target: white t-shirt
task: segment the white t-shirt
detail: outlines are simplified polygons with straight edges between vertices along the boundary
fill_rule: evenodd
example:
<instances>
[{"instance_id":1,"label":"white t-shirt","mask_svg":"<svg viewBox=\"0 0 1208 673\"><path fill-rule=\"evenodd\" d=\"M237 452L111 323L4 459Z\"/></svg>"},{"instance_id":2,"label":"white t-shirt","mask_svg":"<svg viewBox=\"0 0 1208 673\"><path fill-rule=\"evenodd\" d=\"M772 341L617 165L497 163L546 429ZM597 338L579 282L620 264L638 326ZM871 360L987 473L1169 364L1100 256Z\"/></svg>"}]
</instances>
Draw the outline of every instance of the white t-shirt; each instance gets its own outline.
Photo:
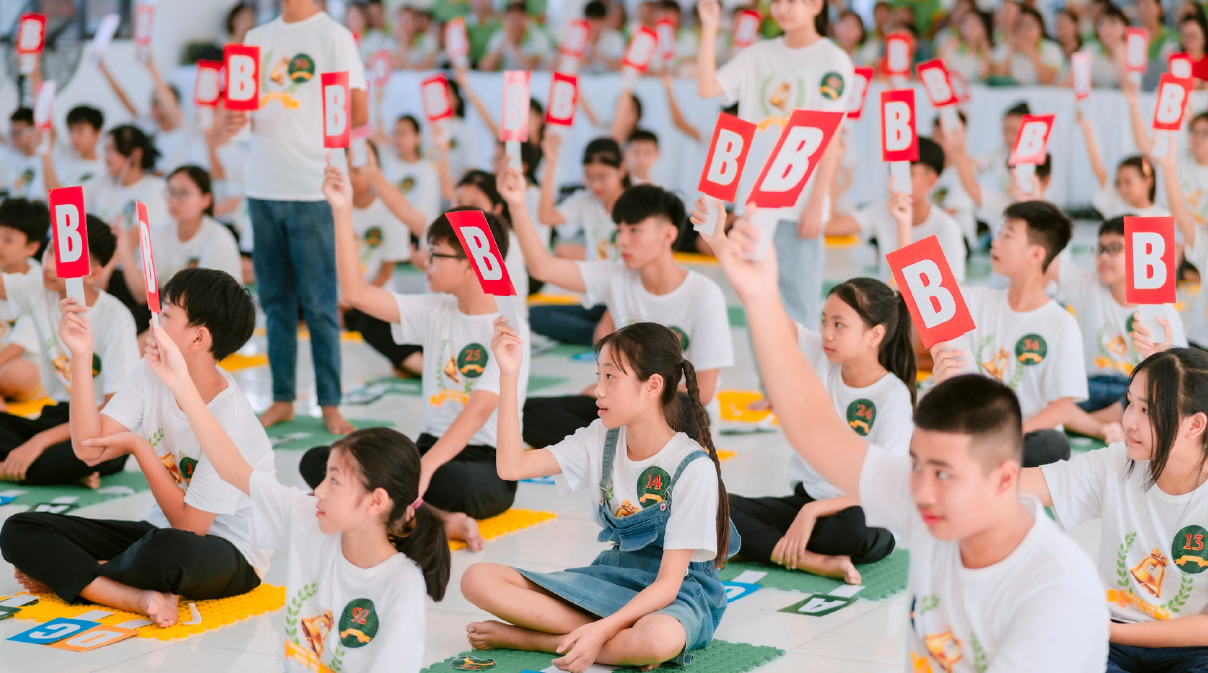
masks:
<instances>
[{"instance_id":1,"label":"white t-shirt","mask_svg":"<svg viewBox=\"0 0 1208 673\"><path fill-rule=\"evenodd\" d=\"M1125 203L1113 186L1110 182L1096 191L1092 198L1092 205L1107 219L1126 215L1142 217L1168 217L1171 213L1166 207L1155 204L1142 208L1135 208Z\"/></svg>"},{"instance_id":2,"label":"white t-shirt","mask_svg":"<svg viewBox=\"0 0 1208 673\"><path fill-rule=\"evenodd\" d=\"M1006 289L961 286L962 292L976 328L957 340L955 347L964 351L975 372L995 379L1009 386L1018 396L1024 420L1030 418L1050 403L1071 396L1076 402L1087 399L1088 391L1080 331L1074 317L1053 300L1030 312L1015 312L1009 306Z\"/></svg>"},{"instance_id":3,"label":"white t-shirt","mask_svg":"<svg viewBox=\"0 0 1208 673\"><path fill-rule=\"evenodd\" d=\"M471 127L464 118L453 116L441 121L445 129L445 134L449 141L448 158L450 174L455 183L468 171L479 167L479 158L477 148L477 138L478 130Z\"/></svg>"},{"instance_id":4,"label":"white t-shirt","mask_svg":"<svg viewBox=\"0 0 1208 673\"><path fill-rule=\"evenodd\" d=\"M71 352L59 337L57 329L61 318L59 293L44 288L41 275L2 274L9 303L16 312L31 317L39 345L41 381L47 395L57 402L70 402L72 361ZM86 314L91 323L94 338L92 368L95 400L100 403L106 395L121 390L139 359L134 321L128 309L118 300L104 291L98 291L96 301Z\"/></svg>"},{"instance_id":5,"label":"white t-shirt","mask_svg":"<svg viewBox=\"0 0 1208 673\"><path fill-rule=\"evenodd\" d=\"M397 552L372 568L361 568L349 562L342 552L342 534L323 534L316 518L317 497L278 483L270 472L254 471L249 483L257 544L266 548L288 552L284 651L287 671L340 670L373 673L417 673L423 666L426 584L420 567L406 555Z\"/></svg>"},{"instance_id":6,"label":"white t-shirt","mask_svg":"<svg viewBox=\"0 0 1208 673\"><path fill-rule=\"evenodd\" d=\"M411 245L409 230L398 220L381 199L375 197L373 202L365 208L352 208L352 227L357 239L357 249L363 275L367 281L377 277L383 263L392 263L410 260Z\"/></svg>"},{"instance_id":7,"label":"white t-shirt","mask_svg":"<svg viewBox=\"0 0 1208 673\"><path fill-rule=\"evenodd\" d=\"M927 218L922 222L912 227L912 241L918 241L935 235L957 282L964 282L966 267L966 252L963 234L959 224L938 206L930 206ZM884 256L899 248L897 226L886 202L880 201L866 206L855 212L854 217L861 229L861 239L866 242L875 237L878 243L878 265L888 275L888 266L883 263Z\"/></svg>"},{"instance_id":8,"label":"white t-shirt","mask_svg":"<svg viewBox=\"0 0 1208 673\"><path fill-rule=\"evenodd\" d=\"M33 156L27 156L10 148L5 148L3 156L7 166L8 182L7 187L10 198L22 198L45 201L47 197L47 191L44 182L42 157L37 154Z\"/></svg>"},{"instance_id":9,"label":"white t-shirt","mask_svg":"<svg viewBox=\"0 0 1208 673\"><path fill-rule=\"evenodd\" d=\"M854 432L872 444L883 447L896 455L908 455L913 429L913 413L909 388L896 376L888 372L875 383L863 388L852 388L843 381L841 364L829 361L823 349L822 337L797 323L798 344L831 397L836 411ZM843 491L823 477L797 451L790 451L789 478L791 486L802 484L808 494L817 500L844 496Z\"/></svg>"},{"instance_id":10,"label":"white t-shirt","mask_svg":"<svg viewBox=\"0 0 1208 673\"><path fill-rule=\"evenodd\" d=\"M136 201L142 201L146 206L149 223L153 228L170 220L166 197L167 187L163 179L146 173L142 179L129 186L120 185L112 176L104 175L94 178L83 185L85 208L88 213L97 216L108 224L116 218L118 225L126 228L137 226L137 216Z\"/></svg>"},{"instance_id":11,"label":"white t-shirt","mask_svg":"<svg viewBox=\"0 0 1208 673\"><path fill-rule=\"evenodd\" d=\"M207 534L222 538L232 543L262 577L269 567L269 555L263 548L253 544L252 509L250 498L222 479L201 447L193 429L168 387L154 375L146 363L140 361L135 367L128 381L101 412L132 432L146 438L184 493L184 503L201 511L216 514ZM206 405L247 462L256 470L272 475L275 470L271 445L247 398L229 373L219 368L227 386ZM171 524L157 502L153 502L146 521L160 528L170 528Z\"/></svg>"},{"instance_id":12,"label":"white t-shirt","mask_svg":"<svg viewBox=\"0 0 1208 673\"><path fill-rule=\"evenodd\" d=\"M1184 495L1168 495L1156 485L1146 487L1150 471L1150 461L1130 462L1125 444L1119 443L1042 467L1059 524L1068 529L1086 520L1101 519L1098 573L1107 593L1106 603L1114 620L1131 623L1159 620L1208 613L1208 581L1195 582L1208 565L1205 543L1208 533L1208 484Z\"/></svg>"},{"instance_id":13,"label":"white t-shirt","mask_svg":"<svg viewBox=\"0 0 1208 673\"><path fill-rule=\"evenodd\" d=\"M1155 319L1161 316L1170 322L1173 346L1187 347L1187 341L1180 316L1172 304L1154 305L1123 306L1117 303L1110 290L1099 281L1096 273L1082 268L1073 263L1071 258L1060 260L1059 279L1061 294L1068 306L1072 307L1081 332L1086 371L1089 376L1102 375L1128 376L1143 359L1133 346L1130 335L1135 313L1141 313L1143 324L1160 339L1164 332Z\"/></svg>"},{"instance_id":14,"label":"white t-shirt","mask_svg":"<svg viewBox=\"0 0 1208 673\"><path fill-rule=\"evenodd\" d=\"M350 32L323 11L299 22L287 23L279 18L250 30L245 37L245 44L260 47L260 109L253 113L251 158L246 176L246 194L253 198L290 201L322 201L321 185L326 164L326 151L323 146L323 104L320 80L320 73L348 71L350 90L367 89L363 65ZM344 166L343 152L333 152L332 165Z\"/></svg>"},{"instance_id":15,"label":"white t-shirt","mask_svg":"<svg viewBox=\"0 0 1208 673\"><path fill-rule=\"evenodd\" d=\"M1094 39L1086 43L1080 51L1091 53L1091 65L1092 83L1095 88L1119 88L1118 73L1115 61L1098 40Z\"/></svg>"},{"instance_id":16,"label":"white t-shirt","mask_svg":"<svg viewBox=\"0 0 1208 673\"><path fill-rule=\"evenodd\" d=\"M590 190L584 189L573 193L556 206L556 210L566 221L559 225L554 228L560 239L568 240L583 232L587 261L618 259L618 253L615 246L616 224L600 200Z\"/></svg>"},{"instance_id":17,"label":"white t-shirt","mask_svg":"<svg viewBox=\"0 0 1208 673\"><path fill-rule=\"evenodd\" d=\"M1208 345L1208 293L1202 284L1201 290L1195 294L1189 311L1186 316L1186 334L1188 339L1200 345ZM1205 230L1201 228L1197 233L1194 244L1186 249L1186 259L1198 269L1208 269L1208 238L1205 234Z\"/></svg>"},{"instance_id":18,"label":"white t-shirt","mask_svg":"<svg viewBox=\"0 0 1208 673\"><path fill-rule=\"evenodd\" d=\"M1178 155L1178 162L1177 173L1186 204L1198 227L1208 227L1208 165L1201 165L1196 163L1189 153L1183 152ZM1164 195L1165 190L1158 190Z\"/></svg>"},{"instance_id":19,"label":"white t-shirt","mask_svg":"<svg viewBox=\"0 0 1208 673\"><path fill-rule=\"evenodd\" d=\"M152 227L151 232L157 279L162 287L180 270L188 268L206 268L224 271L242 283L242 261L235 238L227 228L210 217L205 216L196 234L187 241L180 241L176 222L169 220L166 224Z\"/></svg>"},{"instance_id":20,"label":"white t-shirt","mask_svg":"<svg viewBox=\"0 0 1208 673\"><path fill-rule=\"evenodd\" d=\"M405 195L412 206L424 215L426 223L430 223L441 213L440 204L440 187L439 174L435 164L425 158L415 162L408 162L401 159L393 148L379 148L382 161L382 171L385 178Z\"/></svg>"},{"instance_id":21,"label":"white t-shirt","mask_svg":"<svg viewBox=\"0 0 1208 673\"><path fill-rule=\"evenodd\" d=\"M106 170L105 164L100 154L95 160L86 160L79 156L70 146L56 148L53 154L54 167L58 181L63 185L68 186L82 185L95 177L105 176Z\"/></svg>"},{"instance_id":22,"label":"white t-shirt","mask_svg":"<svg viewBox=\"0 0 1208 673\"><path fill-rule=\"evenodd\" d=\"M912 595L907 660L909 671L934 670L955 673L1046 671L1101 673L1107 662L1109 620L1093 564L1077 543L1059 530L1033 498L1020 497L1035 521L1019 545L1003 560L986 568L973 569L963 566L959 541L935 539L923 522L910 491L911 458L890 453L873 444L866 455L860 477L860 499L868 525L886 527L910 550L909 589Z\"/></svg>"},{"instance_id":23,"label":"white t-shirt","mask_svg":"<svg viewBox=\"0 0 1208 673\"><path fill-rule=\"evenodd\" d=\"M154 145L159 154L155 167L156 171L166 175L182 165L196 165L206 168L209 162L209 155L205 137L197 127L186 121L169 131L162 130L154 120L147 118L142 125L144 132L153 139Z\"/></svg>"},{"instance_id":24,"label":"white t-shirt","mask_svg":"<svg viewBox=\"0 0 1208 673\"><path fill-rule=\"evenodd\" d=\"M1016 52L1010 55L1008 75L1019 85L1024 86L1040 85L1040 79L1035 67L1030 59L1023 54ZM1059 45L1051 40L1042 39L1038 46L1040 62L1044 65L1060 71L1064 63L1064 55ZM993 53L993 61L1000 63L1006 61L1011 50L1007 43L1000 43Z\"/></svg>"},{"instance_id":25,"label":"white t-shirt","mask_svg":"<svg viewBox=\"0 0 1208 673\"><path fill-rule=\"evenodd\" d=\"M716 468L708 456L695 460L686 467L672 493L671 514L667 522L663 549L692 549L692 562L708 562L716 557L718 493ZM631 460L627 454L626 429L621 427L613 463L612 487L606 505L614 517L628 516L648 507L665 501L666 492L682 460L694 451L705 451L697 442L682 433L677 433L654 455L642 461ZM548 448L558 462L561 472L553 478L563 496L584 489L591 489L593 494L598 491L603 465L603 454L607 432L602 420L598 419L557 444ZM596 521L603 525L598 509L593 509Z\"/></svg>"},{"instance_id":26,"label":"white t-shirt","mask_svg":"<svg viewBox=\"0 0 1208 673\"><path fill-rule=\"evenodd\" d=\"M762 166L773 150L783 128L794 109L845 111L854 72L851 60L843 50L825 37L805 48L791 49L785 46L783 38L757 42L744 49L718 70L716 78L723 90L725 104L738 103L738 114L742 119L759 124L748 158L752 166ZM780 219L796 219L812 194L818 176L814 172L794 207L781 210ZM743 203L758 176L759 170L743 171L737 203ZM829 219L828 206L823 211L823 220Z\"/></svg>"},{"instance_id":27,"label":"white t-shirt","mask_svg":"<svg viewBox=\"0 0 1208 673\"><path fill-rule=\"evenodd\" d=\"M14 344L19 346L23 349L22 358L36 365L39 361L40 343L30 314L19 311L10 301L0 300L0 349ZM40 283L42 278L42 268L40 263L32 258L28 260L29 270L24 274Z\"/></svg>"},{"instance_id":28,"label":"white t-shirt","mask_svg":"<svg viewBox=\"0 0 1208 673\"><path fill-rule=\"evenodd\" d=\"M583 300L584 306L607 305L618 328L642 321L656 322L667 327L679 336L684 355L698 371L724 368L735 364L727 310L723 293L717 283L691 269L677 288L664 295L654 295L644 288L639 270L626 268L621 262L598 261L577 263L586 288Z\"/></svg>"},{"instance_id":29,"label":"white t-shirt","mask_svg":"<svg viewBox=\"0 0 1208 673\"><path fill-rule=\"evenodd\" d=\"M468 315L460 312L456 298L446 294L414 295L395 294L401 321L392 325L392 335L396 343L422 345L424 352L423 395L426 402L420 420L420 433L441 437L464 409L472 393L481 390L499 395L499 370L489 346L494 333L493 322L500 314ZM519 379L519 408L523 410L529 375L530 348L528 324L516 326L524 343L524 354ZM497 407L468 443L496 447Z\"/></svg>"},{"instance_id":30,"label":"white t-shirt","mask_svg":"<svg viewBox=\"0 0 1208 673\"><path fill-rule=\"evenodd\" d=\"M534 26L529 26L526 30L519 47L520 56L527 58L538 58L537 64L534 69L540 69L552 50L548 40L543 32ZM486 47L486 53L491 53L500 48L501 52L500 70L528 70L528 66L519 60L512 47L505 45L506 34L505 30L498 30L490 38Z\"/></svg>"},{"instance_id":31,"label":"white t-shirt","mask_svg":"<svg viewBox=\"0 0 1208 673\"><path fill-rule=\"evenodd\" d=\"M619 61L623 56L626 49L626 41L619 31L603 27L593 53L589 50L588 54L594 54L593 58L584 61L579 68L582 73L597 74L609 72L613 70L601 57Z\"/></svg>"}]
</instances>

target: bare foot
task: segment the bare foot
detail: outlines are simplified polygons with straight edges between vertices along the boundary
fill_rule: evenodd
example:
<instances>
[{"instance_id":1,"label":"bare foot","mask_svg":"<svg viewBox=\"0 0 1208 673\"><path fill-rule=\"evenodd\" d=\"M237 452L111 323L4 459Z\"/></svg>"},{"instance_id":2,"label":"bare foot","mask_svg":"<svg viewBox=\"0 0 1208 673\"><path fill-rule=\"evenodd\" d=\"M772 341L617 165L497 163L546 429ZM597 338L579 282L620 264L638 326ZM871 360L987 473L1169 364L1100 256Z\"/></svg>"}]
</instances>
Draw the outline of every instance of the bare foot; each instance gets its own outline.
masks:
<instances>
[{"instance_id":1,"label":"bare foot","mask_svg":"<svg viewBox=\"0 0 1208 673\"><path fill-rule=\"evenodd\" d=\"M484 540L480 533L478 523L475 519L463 513L446 513L445 518L446 535L451 539L464 541L471 552L481 551L484 545Z\"/></svg>"},{"instance_id":2,"label":"bare foot","mask_svg":"<svg viewBox=\"0 0 1208 673\"><path fill-rule=\"evenodd\" d=\"M771 411L772 407L770 400L766 397L763 397L752 402L747 405L747 410L754 412Z\"/></svg>"},{"instance_id":3,"label":"bare foot","mask_svg":"<svg viewBox=\"0 0 1208 673\"><path fill-rule=\"evenodd\" d=\"M843 579L848 584L859 585L862 577L848 556L821 556L822 562L811 568L810 571L823 576Z\"/></svg>"},{"instance_id":4,"label":"bare foot","mask_svg":"<svg viewBox=\"0 0 1208 673\"><path fill-rule=\"evenodd\" d=\"M259 417L260 422L263 427L267 428L282 422L292 421L294 418L294 407L292 402L276 401Z\"/></svg>"},{"instance_id":5,"label":"bare foot","mask_svg":"<svg viewBox=\"0 0 1208 673\"><path fill-rule=\"evenodd\" d=\"M140 592L139 601L140 611L145 614L161 628L168 628L178 623L178 606L179 596L174 594L167 594L150 590Z\"/></svg>"},{"instance_id":6,"label":"bare foot","mask_svg":"<svg viewBox=\"0 0 1208 673\"><path fill-rule=\"evenodd\" d=\"M90 489L95 490L99 489L101 484L99 472L94 472L86 477L79 479L78 482L79 483Z\"/></svg>"},{"instance_id":7,"label":"bare foot","mask_svg":"<svg viewBox=\"0 0 1208 673\"><path fill-rule=\"evenodd\" d=\"M551 646L556 647L556 643L550 642L563 636L542 633L497 621L488 621L472 623L467 626L467 639L474 650L507 649L534 651L542 651Z\"/></svg>"},{"instance_id":8,"label":"bare foot","mask_svg":"<svg viewBox=\"0 0 1208 673\"><path fill-rule=\"evenodd\" d=\"M30 577L18 569L14 568L14 577L19 584L28 592L32 594L45 594L52 593L51 589L46 585Z\"/></svg>"},{"instance_id":9,"label":"bare foot","mask_svg":"<svg viewBox=\"0 0 1208 673\"><path fill-rule=\"evenodd\" d=\"M336 435L346 435L356 430L355 426L346 420L342 415L337 406L321 406L323 420L329 433Z\"/></svg>"}]
</instances>

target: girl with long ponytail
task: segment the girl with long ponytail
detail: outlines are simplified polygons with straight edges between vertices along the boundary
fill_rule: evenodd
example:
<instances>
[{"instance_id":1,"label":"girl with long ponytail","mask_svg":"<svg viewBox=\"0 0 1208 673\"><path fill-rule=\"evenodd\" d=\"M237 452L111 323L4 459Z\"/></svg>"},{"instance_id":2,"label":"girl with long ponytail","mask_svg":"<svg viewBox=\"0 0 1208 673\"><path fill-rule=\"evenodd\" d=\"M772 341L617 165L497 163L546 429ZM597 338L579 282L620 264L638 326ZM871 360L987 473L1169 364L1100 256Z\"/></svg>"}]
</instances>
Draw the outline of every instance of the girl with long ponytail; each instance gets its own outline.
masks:
<instances>
[{"instance_id":1,"label":"girl with long ponytail","mask_svg":"<svg viewBox=\"0 0 1208 673\"><path fill-rule=\"evenodd\" d=\"M831 289L825 304L819 333L797 325L798 345L818 372L840 415L846 419L851 430L871 443L902 453L908 452L916 394L916 365L910 338L910 318L903 297L880 281L869 278L853 278ZM867 527L862 508L794 452L790 458L789 476L794 492L791 496L754 498L730 496L734 523L743 540L739 553L747 560L771 563L860 584L860 575L854 564L873 563L894 551L894 537L885 529Z\"/></svg>"},{"instance_id":2,"label":"girl with long ponytail","mask_svg":"<svg viewBox=\"0 0 1208 673\"><path fill-rule=\"evenodd\" d=\"M541 573L481 562L466 570L461 587L466 599L503 620L472 623L466 628L470 644L476 649L509 648L563 654L553 665L571 673L580 673L592 664L651 667L673 660L686 665L693 651L708 646L725 610L726 598L717 570L739 545L730 523L728 501L693 365L683 358L678 335L660 324L640 321L604 337L596 346L598 381L595 392L600 418L561 442L547 448L525 451L520 429L517 391L523 344L515 331L500 317L491 346L500 371L497 464L500 477L511 480L553 475L563 495L580 489L599 489L597 521L603 528L598 540L613 544L588 567ZM694 438L674 428L689 426ZM688 394L677 393L682 377Z\"/></svg>"}]
</instances>

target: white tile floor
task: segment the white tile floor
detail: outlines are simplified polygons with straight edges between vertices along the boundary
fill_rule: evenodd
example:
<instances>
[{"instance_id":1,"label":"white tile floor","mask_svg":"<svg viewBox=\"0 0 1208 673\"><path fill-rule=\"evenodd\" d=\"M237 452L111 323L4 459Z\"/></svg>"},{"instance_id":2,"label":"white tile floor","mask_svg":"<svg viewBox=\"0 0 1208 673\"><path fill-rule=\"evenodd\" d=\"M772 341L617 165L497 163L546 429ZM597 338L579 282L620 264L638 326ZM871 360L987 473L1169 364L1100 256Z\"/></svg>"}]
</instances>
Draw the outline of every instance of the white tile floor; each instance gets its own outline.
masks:
<instances>
[{"instance_id":1,"label":"white tile floor","mask_svg":"<svg viewBox=\"0 0 1208 673\"><path fill-rule=\"evenodd\" d=\"M731 605L717 635L720 639L779 647L788 653L762 669L771 672L814 670L838 673L870 673L902 670L907 607L904 596L882 602L857 601L854 605L818 619L776 612L800 599L801 595L765 588ZM0 672L79 673L98 671L109 673L164 670L176 673L237 673L282 670L283 620L280 611L176 643L133 638L83 655L2 640L31 626L31 622L12 619L0 622ZM466 566L483 560L547 571L591 562L599 548L594 542L598 529L590 519L590 496L560 498L552 485L520 484L515 506L557 512L557 520L490 542L481 553L454 552L453 577L445 601L429 604L424 661L435 662L466 649L464 625L486 616L462 598L457 586ZM789 492L783 480L789 449L779 433L719 437L718 446L739 454L723 464L724 479L732 492L751 495ZM364 407L345 406L348 417L392 419L403 432L414 433L418 425L420 398L389 396ZM344 343L343 354L345 390L386 372L384 361L360 343ZM534 360L532 374L569 377L567 384L543 393L574 392L593 379L592 366L546 355ZM735 329L736 366L724 374L724 389L750 389L756 383L746 330ZM152 498L146 493L80 510L78 515L97 518L142 518ZM267 406L271 395L268 367L240 371L236 376L258 410ZM866 268L872 257L863 251L835 250L828 252L828 277L841 278ZM300 345L298 413L317 413L308 349ZM302 486L296 470L301 451L276 451L279 480ZM1077 529L1076 538L1093 554L1099 536L1097 524ZM18 591L9 566L0 560L0 597ZM286 556L276 555L266 582L284 584ZM732 305L737 303L717 268L701 267L704 272L720 280ZM24 508L0 506L0 521ZM416 277L400 277L401 289L414 289ZM264 351L264 337L255 337L248 350ZM1078 239L1088 241L1088 230L1082 227Z\"/></svg>"}]
</instances>

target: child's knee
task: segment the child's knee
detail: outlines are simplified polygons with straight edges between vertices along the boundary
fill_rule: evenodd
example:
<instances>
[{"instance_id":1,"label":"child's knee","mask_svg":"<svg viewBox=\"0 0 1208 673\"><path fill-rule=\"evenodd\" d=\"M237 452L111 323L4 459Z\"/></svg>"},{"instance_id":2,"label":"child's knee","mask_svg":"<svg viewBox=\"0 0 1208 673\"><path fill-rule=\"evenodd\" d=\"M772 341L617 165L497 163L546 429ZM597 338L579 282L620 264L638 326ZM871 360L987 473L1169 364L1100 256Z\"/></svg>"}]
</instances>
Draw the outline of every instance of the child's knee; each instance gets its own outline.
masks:
<instances>
[{"instance_id":1,"label":"child's knee","mask_svg":"<svg viewBox=\"0 0 1208 673\"><path fill-rule=\"evenodd\" d=\"M199 536L192 532L171 528L152 530L131 549L135 556L135 565L142 567L174 567L179 565L182 557L188 555L189 543Z\"/></svg>"},{"instance_id":2,"label":"child's knee","mask_svg":"<svg viewBox=\"0 0 1208 673\"><path fill-rule=\"evenodd\" d=\"M686 632L682 624L675 618L665 614L650 614L638 620L632 628L633 638L633 652L645 662L660 663L676 658L686 647Z\"/></svg>"},{"instance_id":3,"label":"child's knee","mask_svg":"<svg viewBox=\"0 0 1208 673\"><path fill-rule=\"evenodd\" d=\"M479 562L469 566L463 575L461 582L461 590L464 597L472 603L479 606L484 599L493 594L495 588L499 586L501 580L499 570L503 567L496 564Z\"/></svg>"}]
</instances>

